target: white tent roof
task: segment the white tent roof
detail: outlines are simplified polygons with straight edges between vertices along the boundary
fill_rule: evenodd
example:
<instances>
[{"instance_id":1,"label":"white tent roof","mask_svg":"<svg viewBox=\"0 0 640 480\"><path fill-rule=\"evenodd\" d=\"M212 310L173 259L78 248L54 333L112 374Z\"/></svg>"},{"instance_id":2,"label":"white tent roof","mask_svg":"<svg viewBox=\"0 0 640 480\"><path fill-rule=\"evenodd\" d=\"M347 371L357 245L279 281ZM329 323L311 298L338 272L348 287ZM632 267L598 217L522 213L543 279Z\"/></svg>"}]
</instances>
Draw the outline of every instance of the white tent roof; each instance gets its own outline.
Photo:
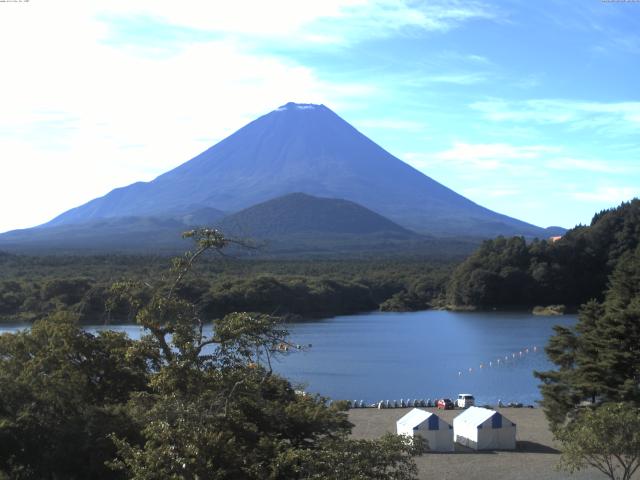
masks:
<instances>
[{"instance_id":1,"label":"white tent roof","mask_svg":"<svg viewBox=\"0 0 640 480\"><path fill-rule=\"evenodd\" d=\"M418 409L414 408L409 412L402 417L397 421L398 426L402 425L409 428L413 428L419 425L429 418L433 413Z\"/></svg>"},{"instance_id":2,"label":"white tent roof","mask_svg":"<svg viewBox=\"0 0 640 480\"><path fill-rule=\"evenodd\" d=\"M462 422L470 425L477 426L482 424L494 415L498 413L496 411L484 408L472 406L467 409L462 413L455 418L455 421Z\"/></svg>"}]
</instances>

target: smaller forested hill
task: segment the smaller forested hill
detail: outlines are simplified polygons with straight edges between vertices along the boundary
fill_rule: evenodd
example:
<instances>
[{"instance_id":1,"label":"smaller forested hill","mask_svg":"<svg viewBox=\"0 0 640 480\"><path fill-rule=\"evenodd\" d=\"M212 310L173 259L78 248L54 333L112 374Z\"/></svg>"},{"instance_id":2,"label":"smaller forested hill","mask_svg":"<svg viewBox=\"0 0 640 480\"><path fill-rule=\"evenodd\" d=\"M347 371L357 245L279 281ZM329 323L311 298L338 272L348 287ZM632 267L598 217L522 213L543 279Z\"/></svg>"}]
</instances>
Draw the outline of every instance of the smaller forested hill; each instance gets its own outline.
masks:
<instances>
[{"instance_id":1,"label":"smaller forested hill","mask_svg":"<svg viewBox=\"0 0 640 480\"><path fill-rule=\"evenodd\" d=\"M635 199L612 209L603 211L595 215L589 226L578 226L568 232L558 241L537 240L528 243L521 237L506 238L502 237L487 241L455 270L447 289L447 300L451 305L484 308L495 307L564 304L570 306L578 306L591 299L602 300L609 276L622 256L636 248L640 239L640 200Z\"/></svg>"},{"instance_id":2,"label":"smaller forested hill","mask_svg":"<svg viewBox=\"0 0 640 480\"><path fill-rule=\"evenodd\" d=\"M302 193L293 193L270 200L248 208L227 217L219 223L222 231L235 235L244 235L261 238L278 237L285 235L330 235L353 234L357 235L387 232L406 237L417 237L417 235L382 216L353 202L340 199L316 197Z\"/></svg>"}]
</instances>

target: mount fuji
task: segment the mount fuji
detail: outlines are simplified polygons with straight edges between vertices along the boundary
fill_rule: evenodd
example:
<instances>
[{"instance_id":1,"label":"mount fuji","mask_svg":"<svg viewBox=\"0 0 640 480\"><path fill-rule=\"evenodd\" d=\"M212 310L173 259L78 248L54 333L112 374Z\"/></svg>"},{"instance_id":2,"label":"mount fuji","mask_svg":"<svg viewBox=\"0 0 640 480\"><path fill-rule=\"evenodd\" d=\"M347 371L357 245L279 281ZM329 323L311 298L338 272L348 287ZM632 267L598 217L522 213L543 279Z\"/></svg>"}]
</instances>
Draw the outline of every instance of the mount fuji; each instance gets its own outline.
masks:
<instances>
[{"instance_id":1,"label":"mount fuji","mask_svg":"<svg viewBox=\"0 0 640 480\"><path fill-rule=\"evenodd\" d=\"M324 105L288 103L253 121L194 158L148 182L138 182L112 191L106 195L65 212L45 224L35 228L0 235L0 246L11 238L12 242L46 237L47 231L56 233L58 239L64 239L64 231L77 232L98 222L102 225L118 224L121 234L128 219L134 219L138 231L142 219L150 218L186 224L191 220L206 217L202 212L213 212L214 224L224 216L288 194L301 193L316 197L345 200L344 205L355 203L378 214L407 229L433 237L493 237L499 235L521 235L529 237L548 237L550 231L487 209L460 195L400 160L368 138ZM150 225L159 223L144 221Z\"/></svg>"}]
</instances>

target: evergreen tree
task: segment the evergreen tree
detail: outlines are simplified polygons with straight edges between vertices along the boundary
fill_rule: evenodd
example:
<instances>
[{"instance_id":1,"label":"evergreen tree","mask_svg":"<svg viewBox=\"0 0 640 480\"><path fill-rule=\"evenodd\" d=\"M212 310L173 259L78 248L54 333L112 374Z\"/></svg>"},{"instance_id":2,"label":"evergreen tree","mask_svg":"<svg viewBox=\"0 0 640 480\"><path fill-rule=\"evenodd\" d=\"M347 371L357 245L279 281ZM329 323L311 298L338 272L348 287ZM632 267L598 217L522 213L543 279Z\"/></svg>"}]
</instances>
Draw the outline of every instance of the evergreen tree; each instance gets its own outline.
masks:
<instances>
[{"instance_id":1,"label":"evergreen tree","mask_svg":"<svg viewBox=\"0 0 640 480\"><path fill-rule=\"evenodd\" d=\"M586 400L593 404L605 402L629 402L640 406L640 246L633 252L629 252L620 257L618 265L611 277L605 300L601 305L593 300L582 307L577 325L573 328L556 327L556 334L552 337L546 350L550 360L558 366L558 370L546 372L537 372L536 376L542 380L543 407L554 429L561 428L567 417L572 418L579 403Z\"/></svg>"}]
</instances>

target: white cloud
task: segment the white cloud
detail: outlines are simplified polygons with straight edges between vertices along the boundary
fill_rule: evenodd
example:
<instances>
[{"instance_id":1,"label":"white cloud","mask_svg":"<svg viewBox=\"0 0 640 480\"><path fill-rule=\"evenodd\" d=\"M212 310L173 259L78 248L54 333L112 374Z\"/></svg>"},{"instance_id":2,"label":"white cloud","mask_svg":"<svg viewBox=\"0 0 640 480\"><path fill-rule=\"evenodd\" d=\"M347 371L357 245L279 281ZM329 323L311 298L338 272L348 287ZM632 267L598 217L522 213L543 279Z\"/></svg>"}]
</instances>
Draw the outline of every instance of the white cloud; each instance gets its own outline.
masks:
<instances>
[{"instance_id":1,"label":"white cloud","mask_svg":"<svg viewBox=\"0 0 640 480\"><path fill-rule=\"evenodd\" d=\"M640 53L640 36L636 34L622 34L619 32L612 31L602 37L602 42L592 48L592 51L598 54L603 55L619 54L621 51L636 55Z\"/></svg>"},{"instance_id":2,"label":"white cloud","mask_svg":"<svg viewBox=\"0 0 640 480\"><path fill-rule=\"evenodd\" d=\"M470 168L482 170L493 170L514 167L514 161L538 159L549 153L558 151L556 147L540 145L517 146L503 143L479 144L457 142L450 148L441 152L427 153L408 152L404 156L407 162L417 168L423 168L445 162L450 165L465 169Z\"/></svg>"},{"instance_id":3,"label":"white cloud","mask_svg":"<svg viewBox=\"0 0 640 480\"><path fill-rule=\"evenodd\" d=\"M464 56L467 60L477 63L487 65L491 64L492 62L485 56L473 54L469 54Z\"/></svg>"},{"instance_id":4,"label":"white cloud","mask_svg":"<svg viewBox=\"0 0 640 480\"><path fill-rule=\"evenodd\" d=\"M630 134L637 135L640 130L640 102L608 102L578 101L562 99L541 99L518 101L508 101L500 99L474 102L470 107L483 113L486 119L498 122L515 122L545 124L564 124L573 129L592 129L611 136L616 136Z\"/></svg>"},{"instance_id":5,"label":"white cloud","mask_svg":"<svg viewBox=\"0 0 640 480\"><path fill-rule=\"evenodd\" d=\"M621 160L609 161L565 155L566 148L558 146L540 145L515 145L504 143L496 143L480 144L456 142L448 149L436 152L412 152L406 153L402 156L407 162L416 168L423 170L445 166L456 170L467 175L488 174L499 170L501 175L528 175L543 176L548 175L549 170L553 170L584 174L597 173L601 175L614 176L637 173L640 167ZM495 192L506 192L510 189L498 188ZM503 196L499 193L494 193L493 196Z\"/></svg>"},{"instance_id":6,"label":"white cloud","mask_svg":"<svg viewBox=\"0 0 640 480\"><path fill-rule=\"evenodd\" d=\"M0 220L0 230L31 225L117 186L140 180L147 180L195 155L249 121L289 101L324 103L339 111L354 106L377 90L367 82L329 82L319 77L315 70L278 57L254 53L248 48L267 39L302 45L353 42L361 39L415 31L444 31L473 19L494 17L489 8L479 1L439 0L424 2L381 0L276 0L269 2L242 0L230 2L151 0L97 2L93 0L61 0L54 2L33 2L3 6L0 22L0 63L3 68L3 83L0 95L0 157L4 163L0 202L7 205L18 195L24 199L15 218L5 215ZM46 181L27 180L30 172L41 172ZM418 128L406 122L396 128ZM176 48L165 49L173 40Z\"/></svg>"},{"instance_id":7,"label":"white cloud","mask_svg":"<svg viewBox=\"0 0 640 480\"><path fill-rule=\"evenodd\" d=\"M251 37L281 39L295 37L295 42L328 44L349 42L415 31L447 31L465 22L476 19L493 20L499 16L495 9L478 0L431 0L427 1L393 0L274 0L267 2L256 0L236 0L232 2L216 3L206 0L192 0L188 2L177 2L169 0L139 0L132 2L125 0L112 0L99 5L99 12L116 17L136 15L143 17L147 16L168 24L206 31L214 31Z\"/></svg>"},{"instance_id":8,"label":"white cloud","mask_svg":"<svg viewBox=\"0 0 640 480\"><path fill-rule=\"evenodd\" d=\"M0 63L3 67L3 87L0 92L0 157L3 163L0 200L6 206L21 197L20 207L0 217L0 230L31 226L116 187L140 180L148 180L192 157L257 116L289 101L324 103L339 111L353 107L377 90L367 82L329 82L319 77L315 70L275 56L251 53L246 44L268 38L294 43L345 43L367 38L423 31L446 31L472 19L493 19L496 13L480 1L438 0L424 2L381 0L276 0L269 2L242 0L231 2L156 0L112 0L108 2L62 0L54 2L32 2L7 6L0 17ZM190 29L197 38L180 41L168 54L153 40L173 41L163 27ZM418 129L419 125L407 121L395 124L395 128ZM132 20L140 22L132 32L118 30ZM148 30L138 28L148 22ZM391 121L384 128L394 128Z\"/></svg>"},{"instance_id":9,"label":"white cloud","mask_svg":"<svg viewBox=\"0 0 640 480\"><path fill-rule=\"evenodd\" d=\"M366 3L361 19L374 19L376 25L384 30L414 27L425 30L447 31L465 22L476 19L492 20L497 18L498 14L494 8L489 7L486 3L474 0L426 0L422 1L374 0ZM356 8L351 12L356 14L356 18L358 17ZM371 23L368 20L363 23Z\"/></svg>"},{"instance_id":10,"label":"white cloud","mask_svg":"<svg viewBox=\"0 0 640 480\"><path fill-rule=\"evenodd\" d=\"M488 172L496 170L516 172L552 170L578 172L588 174L592 172L607 175L635 174L639 171L640 167L634 164L619 159L611 161L591 158L581 158L565 154L566 148L558 146L540 145L515 145L503 143L477 144L460 142L456 142L448 149L436 152L407 152L402 157L410 164L416 168L421 169L444 165L468 172Z\"/></svg>"},{"instance_id":11,"label":"white cloud","mask_svg":"<svg viewBox=\"0 0 640 480\"><path fill-rule=\"evenodd\" d=\"M274 0L267 2L256 0L235 0L231 2L212 2L208 0L190 0L183 2L168 0L137 0L133 2L126 0L112 0L96 4L96 10L103 14L126 16L147 16L174 25L201 30L252 35L286 36L299 33L309 24L321 18L339 18L344 16L347 9L359 7L367 3L360 0L328 0L303 2L296 0Z\"/></svg>"},{"instance_id":12,"label":"white cloud","mask_svg":"<svg viewBox=\"0 0 640 480\"><path fill-rule=\"evenodd\" d=\"M640 188L636 187L622 186L598 186L594 191L581 191L572 192L571 195L573 198L581 201L606 203L608 205L613 205L624 201L628 201L640 195Z\"/></svg>"},{"instance_id":13,"label":"white cloud","mask_svg":"<svg viewBox=\"0 0 640 480\"><path fill-rule=\"evenodd\" d=\"M567 157L560 157L556 158L552 158L546 162L546 167L557 170L581 170L585 171L609 174L624 173L630 171L630 169L623 166L618 162L614 163L598 160Z\"/></svg>"},{"instance_id":14,"label":"white cloud","mask_svg":"<svg viewBox=\"0 0 640 480\"><path fill-rule=\"evenodd\" d=\"M113 188L140 180L147 180L187 160L251 120L289 101L323 103L338 109L373 93L373 86L357 83L332 83L322 80L312 69L291 63L277 57L249 54L236 43L227 39L187 44L172 56L142 56L129 50L114 48L103 42L107 31L94 15L93 3L77 3L76 8L64 9L56 2L31 2L0 17L0 42L7 47L0 50L0 62L3 66L3 87L0 91L0 152L4 169L0 185L0 203L11 206L20 197L20 205L0 219L0 231L34 225Z\"/></svg>"},{"instance_id":15,"label":"white cloud","mask_svg":"<svg viewBox=\"0 0 640 480\"><path fill-rule=\"evenodd\" d=\"M423 81L434 83L446 83L460 85L472 85L485 82L490 78L486 73L478 72L474 72L472 73L448 74L437 75L426 77Z\"/></svg>"}]
</instances>

